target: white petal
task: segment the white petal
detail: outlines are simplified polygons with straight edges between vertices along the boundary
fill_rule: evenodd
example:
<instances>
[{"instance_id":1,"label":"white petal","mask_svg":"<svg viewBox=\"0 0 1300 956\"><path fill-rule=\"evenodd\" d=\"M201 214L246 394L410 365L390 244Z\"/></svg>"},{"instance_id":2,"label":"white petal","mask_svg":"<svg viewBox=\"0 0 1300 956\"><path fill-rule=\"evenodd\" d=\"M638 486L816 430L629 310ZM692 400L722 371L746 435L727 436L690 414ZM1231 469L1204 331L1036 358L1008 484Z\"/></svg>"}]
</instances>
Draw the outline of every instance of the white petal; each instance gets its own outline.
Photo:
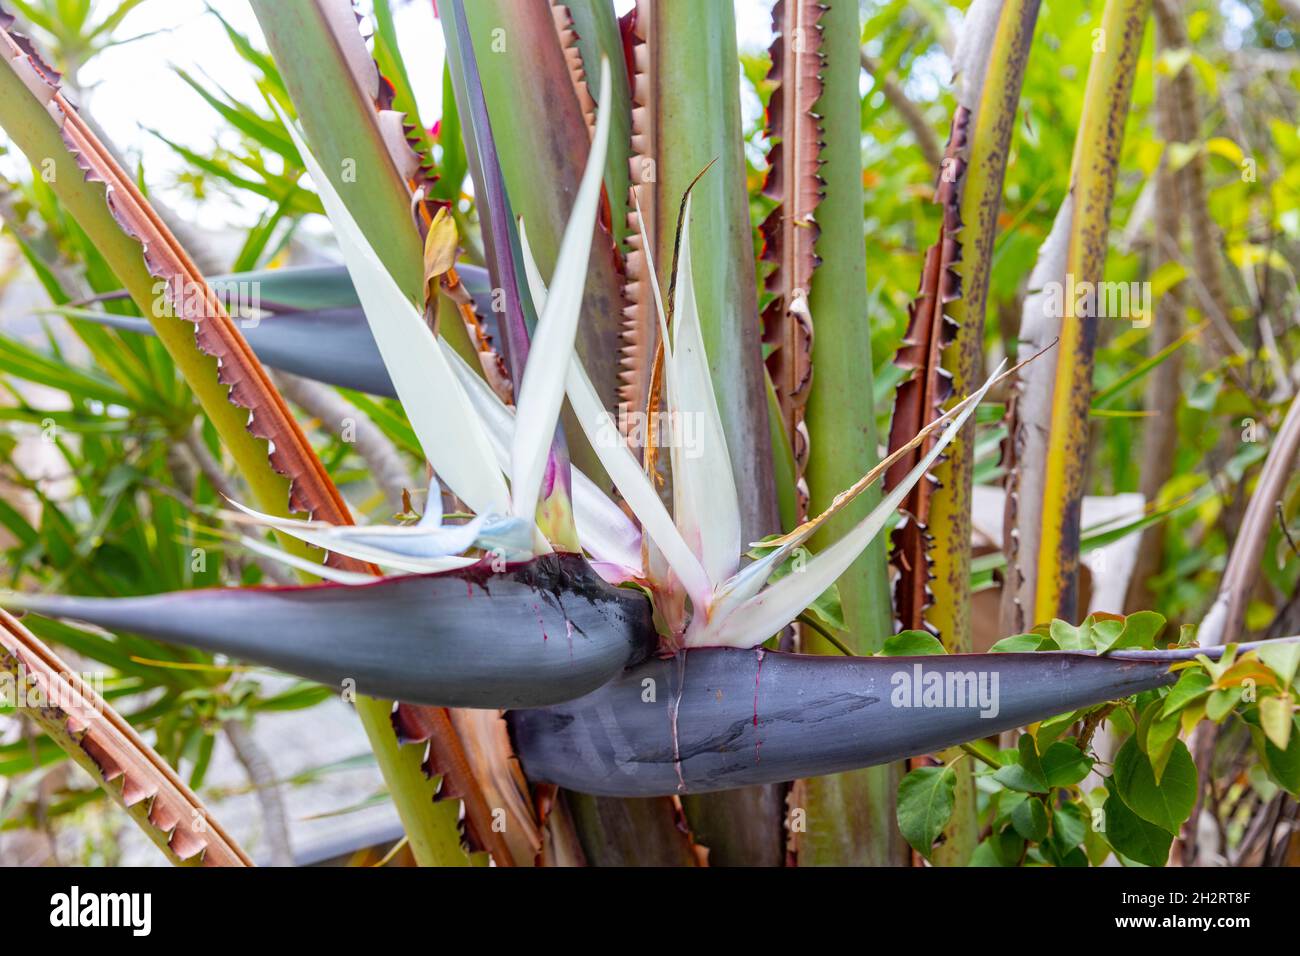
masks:
<instances>
[{"instance_id":1,"label":"white petal","mask_svg":"<svg viewBox=\"0 0 1300 956\"><path fill-rule=\"evenodd\" d=\"M697 552L712 583L719 584L731 576L738 568L741 546L741 521L738 497L726 440L702 336L691 268L689 218L691 201L688 196L684 209L672 333L672 350L665 350L665 366L671 402L673 480L676 524L688 542L696 543Z\"/></svg>"},{"instance_id":2,"label":"white petal","mask_svg":"<svg viewBox=\"0 0 1300 956\"><path fill-rule=\"evenodd\" d=\"M424 512L418 523L420 527L429 528L440 527L443 520L441 487L435 474L430 480Z\"/></svg>"},{"instance_id":3,"label":"white petal","mask_svg":"<svg viewBox=\"0 0 1300 956\"><path fill-rule=\"evenodd\" d=\"M549 298L540 312L519 391L516 426L511 447L511 482L515 516L533 520L546 465L564 397L565 383L561 371L573 350L585 286L591 246L602 189L606 149L611 116L609 62L602 57L598 120L587 162L559 250Z\"/></svg>"},{"instance_id":4,"label":"white petal","mask_svg":"<svg viewBox=\"0 0 1300 956\"><path fill-rule=\"evenodd\" d=\"M752 647L763 642L791 622L841 576L889 521L911 489L925 474L963 426L1000 374L1000 367L981 389L963 403L964 408L939 435L931 449L871 513L839 540L810 558L800 571L786 575L732 609L730 604L715 603L711 620L689 641L699 644ZM757 574L752 565L740 574ZM746 589L754 586L753 576L746 579ZM770 556L754 565L770 565Z\"/></svg>"},{"instance_id":5,"label":"white petal","mask_svg":"<svg viewBox=\"0 0 1300 956\"><path fill-rule=\"evenodd\" d=\"M254 510L231 500L232 505L253 519L260 525L276 529L307 543L349 557L387 567L414 573L426 573L449 570L474 564L480 559L473 557L462 557L457 554L411 555L392 550L379 532L409 531L419 535L429 535L429 531L416 528L407 529L391 528L387 529L329 525L321 522L301 521L268 515ZM347 532L364 532L367 536L365 540L353 540ZM389 534L388 541L401 542L400 538Z\"/></svg>"},{"instance_id":6,"label":"white petal","mask_svg":"<svg viewBox=\"0 0 1300 956\"><path fill-rule=\"evenodd\" d=\"M250 536L242 535L238 539L243 546L249 550L298 570L312 574L331 582L353 586L371 583L382 579L378 576L334 568L301 557L282 550Z\"/></svg>"},{"instance_id":7,"label":"white petal","mask_svg":"<svg viewBox=\"0 0 1300 956\"><path fill-rule=\"evenodd\" d=\"M363 235L346 206L300 136L295 123L281 116L302 156L335 231L336 238L376 342L405 411L432 467L453 492L478 513L507 514L510 501L504 478L487 439L461 387L448 366L442 349L418 310L402 292Z\"/></svg>"},{"instance_id":8,"label":"white petal","mask_svg":"<svg viewBox=\"0 0 1300 956\"><path fill-rule=\"evenodd\" d=\"M606 471L641 523L643 531L653 539L682 583L698 610L706 607L712 591L706 572L677 529L641 464L627 447L614 421L603 405L576 353L571 359L568 371L567 394L577 418Z\"/></svg>"},{"instance_id":9,"label":"white petal","mask_svg":"<svg viewBox=\"0 0 1300 956\"><path fill-rule=\"evenodd\" d=\"M574 519L580 543L593 559L623 566L639 574L641 567L641 533L620 507L580 470L573 468L572 473ZM508 468L509 450L515 427L515 411L503 403L487 384L457 353L444 343L444 347L449 363L461 382L485 426L502 468Z\"/></svg>"}]
</instances>

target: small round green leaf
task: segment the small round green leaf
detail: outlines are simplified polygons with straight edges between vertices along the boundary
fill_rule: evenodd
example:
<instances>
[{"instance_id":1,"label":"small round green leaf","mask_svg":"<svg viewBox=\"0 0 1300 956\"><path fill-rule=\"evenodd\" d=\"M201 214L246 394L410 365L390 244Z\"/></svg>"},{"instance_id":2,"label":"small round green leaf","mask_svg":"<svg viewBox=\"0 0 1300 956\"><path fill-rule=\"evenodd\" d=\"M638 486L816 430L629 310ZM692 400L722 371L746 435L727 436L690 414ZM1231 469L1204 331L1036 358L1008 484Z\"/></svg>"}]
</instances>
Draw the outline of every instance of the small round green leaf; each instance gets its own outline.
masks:
<instances>
[{"instance_id":1,"label":"small round green leaf","mask_svg":"<svg viewBox=\"0 0 1300 956\"><path fill-rule=\"evenodd\" d=\"M1185 744L1180 739L1175 741L1160 782L1156 782L1154 769L1147 755L1142 752L1135 738L1130 738L1121 748L1114 761L1114 784L1121 799L1138 816L1172 834L1176 834L1180 826L1191 814L1197 794L1197 775L1195 765Z\"/></svg>"},{"instance_id":2,"label":"small round green leaf","mask_svg":"<svg viewBox=\"0 0 1300 956\"><path fill-rule=\"evenodd\" d=\"M1131 860L1147 866L1159 867L1166 864L1173 838L1173 834L1144 820L1135 814L1117 794L1113 782L1109 785L1110 795L1104 804L1105 822L1104 836L1114 850Z\"/></svg>"},{"instance_id":3,"label":"small round green leaf","mask_svg":"<svg viewBox=\"0 0 1300 956\"><path fill-rule=\"evenodd\" d=\"M1171 689L1165 698L1161 715L1168 716L1180 710L1189 703L1199 698L1208 692L1212 682L1210 676L1201 671L1190 669L1183 672L1178 681Z\"/></svg>"},{"instance_id":4,"label":"small round green leaf","mask_svg":"<svg viewBox=\"0 0 1300 956\"><path fill-rule=\"evenodd\" d=\"M941 642L933 635L925 631L917 630L907 630L885 639L880 656L903 656L944 655L946 651Z\"/></svg>"},{"instance_id":5,"label":"small round green leaf","mask_svg":"<svg viewBox=\"0 0 1300 956\"><path fill-rule=\"evenodd\" d=\"M1011 823L1018 834L1025 839L1036 843L1041 842L1048 836L1048 817L1044 806L1041 800L1037 798L1029 798L1017 805L1011 814Z\"/></svg>"},{"instance_id":6,"label":"small round green leaf","mask_svg":"<svg viewBox=\"0 0 1300 956\"><path fill-rule=\"evenodd\" d=\"M1062 741L1052 744L1042 756L1041 765L1046 782L1051 787L1060 787L1071 786L1083 780L1091 770L1095 761L1080 751L1078 747Z\"/></svg>"},{"instance_id":7,"label":"small round green leaf","mask_svg":"<svg viewBox=\"0 0 1300 956\"><path fill-rule=\"evenodd\" d=\"M914 849L929 859L933 845L951 816L954 807L956 775L950 767L922 767L908 773L900 783L897 801L897 822L902 835Z\"/></svg>"}]
</instances>

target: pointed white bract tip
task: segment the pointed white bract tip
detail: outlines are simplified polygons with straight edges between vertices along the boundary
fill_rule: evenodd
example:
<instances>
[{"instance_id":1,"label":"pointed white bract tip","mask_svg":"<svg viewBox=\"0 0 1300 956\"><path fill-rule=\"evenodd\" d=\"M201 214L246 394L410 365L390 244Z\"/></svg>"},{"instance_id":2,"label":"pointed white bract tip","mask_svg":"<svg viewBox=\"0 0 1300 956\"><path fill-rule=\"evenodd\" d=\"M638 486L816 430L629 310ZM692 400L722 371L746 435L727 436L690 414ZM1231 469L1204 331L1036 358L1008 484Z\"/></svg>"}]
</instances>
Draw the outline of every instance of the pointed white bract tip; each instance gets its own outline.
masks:
<instances>
[{"instance_id":1,"label":"pointed white bract tip","mask_svg":"<svg viewBox=\"0 0 1300 956\"><path fill-rule=\"evenodd\" d=\"M545 281L542 277L529 241L524 217L520 215L517 220L522 260L529 293L533 303L534 309L539 315L544 311L548 296Z\"/></svg>"},{"instance_id":2,"label":"pointed white bract tip","mask_svg":"<svg viewBox=\"0 0 1300 956\"><path fill-rule=\"evenodd\" d=\"M586 165L557 256L555 271L545 306L541 309L519 391L517 421L511 448L512 514L530 520L536 511L548 453L551 448L563 401L568 357L573 353L587 274L592 238L600 200L611 117L609 64L602 58L600 99L597 124Z\"/></svg>"},{"instance_id":3,"label":"pointed white bract tip","mask_svg":"<svg viewBox=\"0 0 1300 956\"><path fill-rule=\"evenodd\" d=\"M443 521L442 498L441 484L434 474L430 479L424 511L418 523L421 528L437 528L441 526Z\"/></svg>"},{"instance_id":4,"label":"pointed white bract tip","mask_svg":"<svg viewBox=\"0 0 1300 956\"><path fill-rule=\"evenodd\" d=\"M298 571L314 575L330 582L353 586L373 583L381 578L369 574L338 569L324 564L311 561L272 546L251 536L241 535L238 539L243 547L252 552L285 565Z\"/></svg>"},{"instance_id":5,"label":"pointed white bract tip","mask_svg":"<svg viewBox=\"0 0 1300 956\"><path fill-rule=\"evenodd\" d=\"M703 565L713 586L723 583L734 574L739 564L742 538L739 501L725 433L713 385L694 288L690 224L691 198L688 194L682 212L671 348L664 348L665 382L673 431L670 445L676 525Z\"/></svg>"},{"instance_id":6,"label":"pointed white bract tip","mask_svg":"<svg viewBox=\"0 0 1300 956\"><path fill-rule=\"evenodd\" d=\"M323 522L281 518L256 511L233 500L232 505L258 525L279 531L303 542L346 557L409 573L428 573L449 570L475 563L479 558L462 556L463 552L476 545L482 537L488 550L515 544L519 538L517 529L503 525L502 518L480 516L465 524L453 526L424 527L331 525Z\"/></svg>"},{"instance_id":7,"label":"pointed white bract tip","mask_svg":"<svg viewBox=\"0 0 1300 956\"><path fill-rule=\"evenodd\" d=\"M841 538L808 559L800 573L791 573L758 590L775 569L784 548L755 563L763 570L757 572L752 565L727 582L723 590L724 599L715 603L708 624L691 638L696 645L753 647L767 640L793 621L841 576L891 520L907 495L934 465L939 456L959 433L1001 373L1005 360L980 389L961 403L965 407L935 437L933 446L907 474L862 521Z\"/></svg>"},{"instance_id":8,"label":"pointed white bract tip","mask_svg":"<svg viewBox=\"0 0 1300 956\"><path fill-rule=\"evenodd\" d=\"M317 189L384 364L427 459L453 492L478 513L499 513L508 510L510 500L505 481L480 422L420 311L403 292L371 245L327 175L309 149L297 127L276 107Z\"/></svg>"}]
</instances>

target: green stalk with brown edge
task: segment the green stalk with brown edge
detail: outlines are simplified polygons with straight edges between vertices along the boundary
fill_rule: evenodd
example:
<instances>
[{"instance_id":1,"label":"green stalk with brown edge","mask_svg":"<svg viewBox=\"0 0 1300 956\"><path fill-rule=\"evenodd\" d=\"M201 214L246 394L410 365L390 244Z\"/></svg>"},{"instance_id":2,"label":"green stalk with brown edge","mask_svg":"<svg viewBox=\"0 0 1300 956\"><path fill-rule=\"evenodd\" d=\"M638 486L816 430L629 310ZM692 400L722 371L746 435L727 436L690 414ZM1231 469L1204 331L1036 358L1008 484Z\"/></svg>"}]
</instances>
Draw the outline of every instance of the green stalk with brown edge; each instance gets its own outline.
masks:
<instances>
[{"instance_id":1,"label":"green stalk with brown edge","mask_svg":"<svg viewBox=\"0 0 1300 956\"><path fill-rule=\"evenodd\" d=\"M571 47L562 46L558 16L544 3L529 7L527 17L514 16L515 10L477 3L467 7L466 23L477 57L499 162L513 214L524 220L533 252L544 275L550 275L586 159L590 134L579 96L590 97L585 80L575 80L575 59L580 57L575 39L568 37ZM621 255L608 229L597 220L577 341L579 354L608 407L613 407L619 364L617 347L622 301ZM446 3L440 8L447 45L448 73L460 117L469 171L479 193L484 189L483 172L470 126L461 55L455 28L456 8ZM604 470L566 404L562 417L572 463L598 483L606 482ZM625 94L621 100L612 68L612 108L615 118L628 110ZM612 138L608 150L610 161L626 162L626 151ZM481 224L485 244L492 243L491 226L485 219ZM587 63L587 77L599 74L599 64ZM503 86L503 77L517 67L521 72ZM539 178L555 188L536 189ZM516 63L519 50L529 51L523 62ZM611 131L619 128L619 119L611 119ZM607 165L606 194L612 187ZM553 144L539 150L538 141Z\"/></svg>"},{"instance_id":2,"label":"green stalk with brown edge","mask_svg":"<svg viewBox=\"0 0 1300 956\"><path fill-rule=\"evenodd\" d=\"M360 228L400 286L413 300L422 301L422 238L413 225L410 192L397 169L375 121L376 108L357 83L329 25L323 3L312 0L251 0L251 4L315 156L339 193L347 199Z\"/></svg>"},{"instance_id":3,"label":"green stalk with brown edge","mask_svg":"<svg viewBox=\"0 0 1300 956\"><path fill-rule=\"evenodd\" d=\"M336 0L290 0L286 3L257 1L254 9L315 154L371 244L405 293L417 304L425 300L422 236L415 220L411 185L419 181L406 141L383 134L382 123L393 120L373 96L371 64L356 33L350 4ZM385 752L380 761L419 862L464 864L468 859L454 836L456 814L433 805L433 789L419 763L420 748L398 746L389 719L390 703L378 700L358 710L376 753ZM462 321L441 321L438 332L476 369L480 358ZM443 721L436 732L456 736ZM461 747L460 741L449 739L443 743L453 749Z\"/></svg>"},{"instance_id":4,"label":"green stalk with brown edge","mask_svg":"<svg viewBox=\"0 0 1300 956\"><path fill-rule=\"evenodd\" d=\"M692 192L691 251L702 332L740 498L742 541L753 541L778 530L779 523L758 322L757 291L741 130L735 17L730 4L663 0L638 7L638 16L645 16L651 107L654 182L640 203L652 222L651 240L661 289L669 290L679 205L690 183L712 163ZM783 860L781 793L771 786L682 798L688 820L714 864L775 865Z\"/></svg>"},{"instance_id":5,"label":"green stalk with brown edge","mask_svg":"<svg viewBox=\"0 0 1300 956\"><path fill-rule=\"evenodd\" d=\"M406 294L415 302L424 302L423 247L422 235L414 222L411 190L395 164L394 155L379 129L376 107L353 74L324 12L328 5L338 6L336 0L252 0L251 4L312 150L351 210L366 237ZM440 323L439 332L473 368L479 368L477 354L461 322Z\"/></svg>"},{"instance_id":6,"label":"green stalk with brown edge","mask_svg":"<svg viewBox=\"0 0 1300 956\"><path fill-rule=\"evenodd\" d=\"M973 113L969 135L969 151L960 201L962 256L953 267L961 282L961 296L948 306L948 314L957 324L955 339L944 353L954 396L963 396L980 381L984 336L984 323L993 251L1011 137L1016 123L1024 74L1041 0L1004 0L979 91L969 105ZM970 605L971 516L974 455L973 422L953 442L933 473L944 493L931 496L928 530L933 542L930 552L933 602L926 614L950 654L972 652ZM940 865L966 865L978 841L974 783L969 762L958 763L953 818L933 859Z\"/></svg>"},{"instance_id":7,"label":"green stalk with brown edge","mask_svg":"<svg viewBox=\"0 0 1300 956\"><path fill-rule=\"evenodd\" d=\"M0 127L33 164L42 166L59 201L87 235L130 292L141 313L147 317L246 476L251 491L265 509L287 517L291 482L272 468L266 443L247 431L248 411L232 404L228 398L229 386L219 382L216 359L198 350L193 325L184 319L158 314L156 280L147 268L140 241L125 233L107 204L107 191L103 182L89 182L53 114L61 107L43 102L33 91L41 88L50 97L35 69L27 73L30 87L17 70L29 70L29 61L11 54L7 33L1 41L7 62L0 69ZM83 736L99 732L98 723L87 731L73 731L52 709L31 715L99 784L112 791L110 779L82 745ZM143 757L154 756L110 706L100 703L100 708L114 734L109 741L98 741L107 759L129 769L131 742ZM176 863L180 860L154 826L147 825L150 805L144 802L127 811ZM26 630L4 614L4 627L18 637L28 634ZM37 641L22 652L37 654L45 649ZM194 799L172 773L173 780L191 803ZM50 674L68 672L52 665L58 660L50 656ZM8 650L3 655L8 662L16 660ZM40 663L34 658L30 663L33 670ZM67 112L63 123L74 121ZM237 847L232 856L243 857Z\"/></svg>"},{"instance_id":8,"label":"green stalk with brown edge","mask_svg":"<svg viewBox=\"0 0 1300 956\"><path fill-rule=\"evenodd\" d=\"M1046 621L1056 617L1073 620L1077 617L1080 521L1087 471L1092 378L1098 319L1096 315L1077 315L1072 295L1065 295L1059 342L1054 354L1055 378L1051 406L1051 438L1044 463L1046 498L1043 504L1034 595L1034 621ZM1065 274L1077 283L1099 283L1103 277L1109 237L1109 221L1132 88L1152 0L1107 0L1101 22L1102 49L1095 52L1089 72L1072 165L1073 219L1069 234Z\"/></svg>"},{"instance_id":9,"label":"green stalk with brown edge","mask_svg":"<svg viewBox=\"0 0 1300 956\"><path fill-rule=\"evenodd\" d=\"M104 790L105 794L125 812L174 865L251 866L252 861L175 772L99 694L14 617L0 609L0 672L40 694L40 701L27 699L27 694L10 695L15 712L30 719Z\"/></svg>"},{"instance_id":10,"label":"green stalk with brown edge","mask_svg":"<svg viewBox=\"0 0 1300 956\"><path fill-rule=\"evenodd\" d=\"M737 84L738 58L734 12L728 4L701 4L685 0L661 0L650 6L649 38L655 121L654 257L661 288L668 290L679 205L690 183L712 163L692 193L691 251L703 336L741 500L743 541L752 541L777 530L779 522L771 464L770 433L757 318L757 294Z\"/></svg>"},{"instance_id":11,"label":"green stalk with brown edge","mask_svg":"<svg viewBox=\"0 0 1300 956\"><path fill-rule=\"evenodd\" d=\"M493 68L476 70L487 104L497 160L515 214L521 215L529 229L530 246L540 260L543 253L553 262L587 154L588 132L582 102L599 91L586 89L586 79L599 75L599 61L585 58L599 49L615 63L622 63L622 50L608 48L608 37L584 44L564 31L564 11L537 4L522 21L513 9L477 4L467 5L467 25L479 65ZM598 865L694 865L690 841L678 826L677 812L666 798L631 801L566 793L577 835L587 858ZM610 233L598 224L579 332L579 347L608 365L603 399L612 407L617 391L617 333L621 324L622 264L610 272L601 249L621 258ZM447 41L448 71L464 126L468 162L478 196L488 195L482 159L469 119L468 80L456 27L459 6L447 2L440 9ZM625 71L611 69L611 140L605 178L606 194L614 204L613 190L622 189L626 206L630 114ZM567 407L563 413L572 461L597 481L605 471ZM512 83L502 83L503 53L518 48L531 51L527 63L508 65L528 68ZM567 190L535 189L540 158L549 163L543 178L570 186ZM628 826L630 820L640 837L637 841L610 841L609 833ZM536 136L553 137L558 147L536 152ZM582 4L576 4L575 22L599 24L601 17L581 16ZM592 311L593 289L607 305ZM485 242L494 241L485 216ZM520 94L520 90L536 92L536 100ZM585 329L596 329L583 346ZM613 219L610 225L624 226L624 220ZM613 138L621 127L625 139Z\"/></svg>"},{"instance_id":12,"label":"green stalk with brown edge","mask_svg":"<svg viewBox=\"0 0 1300 956\"><path fill-rule=\"evenodd\" d=\"M627 233L627 218L629 210L629 153L631 132L630 93L627 72L622 67L624 56L622 38L613 5L603 0L567 0L562 4L552 2L559 19L563 20L563 11L567 11L576 39L576 46L592 99L598 99L600 91L593 85L598 82L600 57L605 55L611 64L612 102L619 104L611 119L610 143L607 155L605 179L606 195L610 205L610 228L621 248Z\"/></svg>"},{"instance_id":13,"label":"green stalk with brown edge","mask_svg":"<svg viewBox=\"0 0 1300 956\"><path fill-rule=\"evenodd\" d=\"M477 56L501 168L514 214L523 218L533 253L543 276L550 277L589 149L590 132L552 8L547 2L519 4L509 0L477 0L466 5L466 19ZM612 408L618 380L618 343L623 303L621 258L610 231L598 223L592 247L578 336L578 351L606 406ZM627 86L615 77L620 60L611 59L612 113L628 114ZM573 462L590 474L600 474L599 466L574 442ZM626 148L611 133L609 163L626 163ZM454 82L461 75L456 41L448 39L448 56ZM584 88L599 75L599 62L586 64L586 77L581 92L593 98L597 90ZM438 10L449 25L456 12L445 3ZM456 92L461 117L468 116L459 87ZM606 193L616 186L607 169ZM478 161L471 156L471 171Z\"/></svg>"},{"instance_id":14,"label":"green stalk with brown edge","mask_svg":"<svg viewBox=\"0 0 1300 956\"><path fill-rule=\"evenodd\" d=\"M392 702L358 695L354 703L356 711L373 749L390 796L393 800L417 863L422 866L468 866L472 861L462 845L459 829L459 801L451 799L437 800L438 780L426 775L423 765L423 747L399 744L392 725Z\"/></svg>"},{"instance_id":15,"label":"green stalk with brown edge","mask_svg":"<svg viewBox=\"0 0 1300 956\"><path fill-rule=\"evenodd\" d=\"M867 285L862 214L864 204L859 137L860 30L857 3L831 0L820 19L822 52L826 59L818 108L825 129L846 131L849 135L827 135L820 153L824 195L815 215L821 232L815 248L820 258L808 295L814 329L813 381L806 409L809 451L805 475L809 493L809 513L816 514L880 460L872 401L870 324L865 309ZM894 764L803 781L801 787L808 828L799 838L799 861L811 865L901 865L909 856L894 821L894 799L901 768ZM837 582L847 628L837 637L857 654L872 654L892 632L891 598L886 569L886 540L878 538ZM812 540L814 551L836 539L874 508L880 495L874 489L862 495ZM840 654L830 643L804 628L802 650L813 653Z\"/></svg>"}]
</instances>

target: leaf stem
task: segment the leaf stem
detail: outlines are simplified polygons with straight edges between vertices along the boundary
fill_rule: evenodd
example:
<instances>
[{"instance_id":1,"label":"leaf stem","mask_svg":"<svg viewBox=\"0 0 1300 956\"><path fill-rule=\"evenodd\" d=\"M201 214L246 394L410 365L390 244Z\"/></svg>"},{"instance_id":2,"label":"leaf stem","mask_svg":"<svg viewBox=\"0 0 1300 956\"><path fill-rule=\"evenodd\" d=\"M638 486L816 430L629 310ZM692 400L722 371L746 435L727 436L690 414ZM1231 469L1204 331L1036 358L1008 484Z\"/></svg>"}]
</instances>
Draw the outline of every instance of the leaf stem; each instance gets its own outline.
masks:
<instances>
[{"instance_id":1,"label":"leaf stem","mask_svg":"<svg viewBox=\"0 0 1300 956\"><path fill-rule=\"evenodd\" d=\"M977 750L974 746L969 743L964 743L959 745L959 749L995 770L1002 769L999 765Z\"/></svg>"},{"instance_id":2,"label":"leaf stem","mask_svg":"<svg viewBox=\"0 0 1300 956\"><path fill-rule=\"evenodd\" d=\"M814 630L844 655L850 657L858 656L833 634L829 629L825 628L815 621L812 616L805 612L800 614L797 621L810 627Z\"/></svg>"}]
</instances>

